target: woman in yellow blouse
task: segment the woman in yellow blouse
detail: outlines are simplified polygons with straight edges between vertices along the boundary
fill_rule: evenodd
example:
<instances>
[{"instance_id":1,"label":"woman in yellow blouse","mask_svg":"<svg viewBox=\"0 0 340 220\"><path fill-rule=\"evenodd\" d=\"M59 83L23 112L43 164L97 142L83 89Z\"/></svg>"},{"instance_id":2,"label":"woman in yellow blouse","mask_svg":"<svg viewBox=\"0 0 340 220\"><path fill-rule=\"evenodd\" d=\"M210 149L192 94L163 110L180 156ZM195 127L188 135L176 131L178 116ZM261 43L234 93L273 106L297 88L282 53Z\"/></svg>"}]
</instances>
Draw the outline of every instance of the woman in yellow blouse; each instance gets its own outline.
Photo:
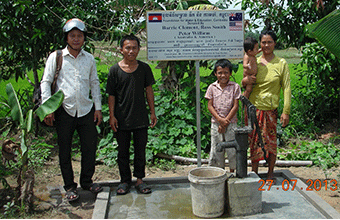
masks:
<instances>
[{"instance_id":1,"label":"woman in yellow blouse","mask_svg":"<svg viewBox=\"0 0 340 220\"><path fill-rule=\"evenodd\" d=\"M287 126L289 122L289 118L291 98L290 75L288 65L285 59L277 57L273 52L277 41L277 36L272 30L266 30L260 34L260 43L263 54L259 57L257 59L258 72L256 76L247 76L242 81L243 85L256 83L249 98L252 103L257 109L257 117L261 131L263 140L267 154L268 168L267 180L272 180L275 182L273 175L277 152L277 143L276 132L278 113L277 109L279 105L280 94L281 88L284 95L284 102L283 113L281 114L280 121L283 127ZM252 170L257 174L259 161L264 159L264 155L259 143L256 131L254 130L249 138L249 145L251 150Z\"/></svg>"}]
</instances>

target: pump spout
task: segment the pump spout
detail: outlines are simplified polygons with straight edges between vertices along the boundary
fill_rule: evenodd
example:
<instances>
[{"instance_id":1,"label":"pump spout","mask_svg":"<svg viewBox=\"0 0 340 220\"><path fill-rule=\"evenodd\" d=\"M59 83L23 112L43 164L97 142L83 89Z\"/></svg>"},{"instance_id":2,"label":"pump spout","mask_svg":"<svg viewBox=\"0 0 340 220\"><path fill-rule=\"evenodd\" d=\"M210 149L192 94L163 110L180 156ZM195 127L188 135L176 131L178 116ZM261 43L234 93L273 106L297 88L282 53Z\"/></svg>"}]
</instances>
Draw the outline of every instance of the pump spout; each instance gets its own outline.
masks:
<instances>
[{"instance_id":1,"label":"pump spout","mask_svg":"<svg viewBox=\"0 0 340 220\"><path fill-rule=\"evenodd\" d=\"M248 139L248 133L250 133L252 129L251 129L247 127L242 127L244 128L239 128L235 129L235 140L221 142L216 145L216 149L218 152L222 152L224 148L235 148L236 150L236 177L243 178L247 176L247 159Z\"/></svg>"},{"instance_id":2,"label":"pump spout","mask_svg":"<svg viewBox=\"0 0 340 220\"><path fill-rule=\"evenodd\" d=\"M217 152L221 152L224 150L222 149L229 148L235 148L236 150L237 146L237 142L234 140L230 140L232 141L221 142L216 145L216 148Z\"/></svg>"},{"instance_id":3,"label":"pump spout","mask_svg":"<svg viewBox=\"0 0 340 220\"><path fill-rule=\"evenodd\" d=\"M256 116L256 108L245 96L241 96L240 100L242 101L243 105L247 107L248 121L248 126L239 127L234 130L235 134L235 140L221 142L216 145L217 152L222 152L224 148L236 148L236 177L242 178L247 176L247 151L249 146L248 141L248 134L252 132L256 128L257 133L258 131L259 140L262 150L263 150L265 159L267 160L266 156L266 152L264 148L264 144L260 132L260 130Z\"/></svg>"}]
</instances>

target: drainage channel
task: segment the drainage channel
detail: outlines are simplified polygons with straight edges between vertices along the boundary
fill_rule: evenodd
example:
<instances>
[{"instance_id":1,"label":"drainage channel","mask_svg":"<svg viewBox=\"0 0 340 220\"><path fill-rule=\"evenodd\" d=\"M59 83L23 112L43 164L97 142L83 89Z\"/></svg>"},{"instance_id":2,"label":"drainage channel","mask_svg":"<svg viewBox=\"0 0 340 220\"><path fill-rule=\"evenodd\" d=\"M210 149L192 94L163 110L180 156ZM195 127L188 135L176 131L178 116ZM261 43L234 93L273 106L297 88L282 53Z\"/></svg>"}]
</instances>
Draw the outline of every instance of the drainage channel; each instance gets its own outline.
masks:
<instances>
[{"instance_id":1,"label":"drainage channel","mask_svg":"<svg viewBox=\"0 0 340 220\"><path fill-rule=\"evenodd\" d=\"M92 218L95 219L117 219L133 219L137 218L144 219L176 219L197 218L192 211L190 184L187 177L176 177L174 178L145 178L145 182L149 184L152 188L153 192L147 195L139 194L132 186L130 194L119 196L116 195L116 191L119 181L103 183L104 187L104 191L98 194ZM266 186L262 186L262 212L257 214L245 216L229 216L228 210L219 218L249 218L253 219L262 218L289 219L297 219L301 218L308 219L322 219L329 218L340 219L340 214L313 191L306 191L307 186L301 180L297 178L288 170L281 170L274 173L277 180L276 184L272 185L270 189ZM265 173L258 175L264 177Z\"/></svg>"}]
</instances>

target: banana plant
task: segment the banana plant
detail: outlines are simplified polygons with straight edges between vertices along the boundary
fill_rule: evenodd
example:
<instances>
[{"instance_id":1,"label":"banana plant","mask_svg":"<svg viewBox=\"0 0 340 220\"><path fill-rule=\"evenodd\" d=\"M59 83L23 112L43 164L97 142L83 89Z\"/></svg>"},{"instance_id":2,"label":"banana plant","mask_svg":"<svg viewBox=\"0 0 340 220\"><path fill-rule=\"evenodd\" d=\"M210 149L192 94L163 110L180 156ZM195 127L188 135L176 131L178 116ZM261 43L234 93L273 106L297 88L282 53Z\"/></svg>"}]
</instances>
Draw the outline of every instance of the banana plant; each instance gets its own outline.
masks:
<instances>
[{"instance_id":1,"label":"banana plant","mask_svg":"<svg viewBox=\"0 0 340 220\"><path fill-rule=\"evenodd\" d=\"M318 21L314 23L306 25L306 32L308 33L309 37L315 38L322 44L330 51L339 58L340 58L340 43L339 45L340 39L340 10L334 10L334 11Z\"/></svg>"},{"instance_id":2,"label":"banana plant","mask_svg":"<svg viewBox=\"0 0 340 220\"><path fill-rule=\"evenodd\" d=\"M27 134L32 130L33 114L35 113L41 121L49 114L57 110L61 105L63 101L64 97L64 93L60 90L54 94L45 102L37 109L33 112L32 108L28 111L26 117L24 117L20 103L16 93L11 83L6 85L6 92L8 96L8 103L11 109L11 116L13 120L19 122L19 127L21 130L21 142L19 151L21 155L22 166L20 172L21 170L21 175L18 176L18 184L21 189L22 183L25 179L25 175L28 170L28 157ZM21 201L23 207L23 198Z\"/></svg>"},{"instance_id":3,"label":"banana plant","mask_svg":"<svg viewBox=\"0 0 340 220\"><path fill-rule=\"evenodd\" d=\"M27 134L31 131L32 127L33 115L33 111L31 108L28 112L25 119L22 110L21 105L18 98L16 93L11 83L6 85L6 92L8 96L8 103L11 109L11 116L13 120L19 122L19 126L22 132L21 139L21 154L23 158L23 165L27 165L27 154L28 146L27 148L26 138ZM64 97L64 93L60 90L53 95L37 109L34 113L38 116L41 121L49 114L57 110L61 105L63 101Z\"/></svg>"}]
</instances>

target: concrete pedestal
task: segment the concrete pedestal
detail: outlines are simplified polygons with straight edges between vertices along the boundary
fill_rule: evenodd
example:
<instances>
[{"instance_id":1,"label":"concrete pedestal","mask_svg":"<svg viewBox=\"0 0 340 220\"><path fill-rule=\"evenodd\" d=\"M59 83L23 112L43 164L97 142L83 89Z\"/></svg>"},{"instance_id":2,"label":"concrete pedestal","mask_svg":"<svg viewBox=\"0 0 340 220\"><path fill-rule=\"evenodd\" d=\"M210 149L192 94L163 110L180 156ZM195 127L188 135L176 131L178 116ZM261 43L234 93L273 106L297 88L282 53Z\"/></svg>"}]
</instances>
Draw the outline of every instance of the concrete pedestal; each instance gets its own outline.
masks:
<instances>
[{"instance_id":1,"label":"concrete pedestal","mask_svg":"<svg viewBox=\"0 0 340 220\"><path fill-rule=\"evenodd\" d=\"M259 176L255 172L250 172L247 177L243 178L229 178L227 183L228 187L227 194L228 192L227 207L230 216L243 216L256 214L262 212L262 191L259 190L262 184L259 180L260 180Z\"/></svg>"}]
</instances>

